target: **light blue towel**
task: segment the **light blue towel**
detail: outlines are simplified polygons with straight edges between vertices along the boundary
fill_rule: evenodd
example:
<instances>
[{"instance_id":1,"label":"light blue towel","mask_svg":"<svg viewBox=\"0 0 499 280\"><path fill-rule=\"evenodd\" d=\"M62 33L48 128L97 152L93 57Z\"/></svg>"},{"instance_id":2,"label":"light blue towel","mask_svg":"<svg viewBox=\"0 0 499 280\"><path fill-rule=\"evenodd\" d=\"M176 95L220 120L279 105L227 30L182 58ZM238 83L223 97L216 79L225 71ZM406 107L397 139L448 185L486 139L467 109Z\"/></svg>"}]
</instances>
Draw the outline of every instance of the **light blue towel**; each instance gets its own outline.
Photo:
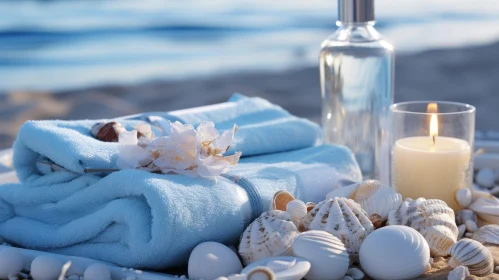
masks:
<instances>
[{"instance_id":1,"label":"light blue towel","mask_svg":"<svg viewBox=\"0 0 499 280\"><path fill-rule=\"evenodd\" d=\"M351 152L344 147L324 145L287 152L245 158L226 175L217 179L194 178L178 175L154 174L137 170L123 170L104 177L60 171L32 178L23 184L10 184L0 187L0 235L9 242L24 247L64 254L88 257L118 264L126 267L162 269L186 264L190 252L198 244L204 241L216 241L228 244L237 244L240 235L249 222L269 207L271 197L277 190L286 189L305 201L322 199L339 175L344 179L356 181L361 179L360 171ZM46 145L55 150L50 141L42 139L38 147L42 149ZM59 156L70 155L67 150L61 150ZM244 199L246 193L250 200ZM95 155L89 152L88 157Z\"/></svg>"},{"instance_id":2,"label":"light blue towel","mask_svg":"<svg viewBox=\"0 0 499 280\"><path fill-rule=\"evenodd\" d=\"M196 126L203 121L211 121L215 123L217 129L222 130L230 129L236 123L239 127L228 154L241 150L243 157L291 150L310 147L321 142L322 136L320 129L317 125L305 119L295 117L280 107L260 98L249 98L236 93L227 103L167 113L162 112L141 114L115 119L130 131L140 122L148 121L154 117L191 124ZM31 121L26 123L21 127L14 145L14 166L21 181L38 178L42 173L37 168L36 162L41 158L47 158L69 170L79 173L88 168L116 168L115 162L117 158L118 144L100 141L90 136L90 128L97 122L107 122L112 120L84 121ZM156 135L161 133L156 129Z\"/></svg>"}]
</instances>

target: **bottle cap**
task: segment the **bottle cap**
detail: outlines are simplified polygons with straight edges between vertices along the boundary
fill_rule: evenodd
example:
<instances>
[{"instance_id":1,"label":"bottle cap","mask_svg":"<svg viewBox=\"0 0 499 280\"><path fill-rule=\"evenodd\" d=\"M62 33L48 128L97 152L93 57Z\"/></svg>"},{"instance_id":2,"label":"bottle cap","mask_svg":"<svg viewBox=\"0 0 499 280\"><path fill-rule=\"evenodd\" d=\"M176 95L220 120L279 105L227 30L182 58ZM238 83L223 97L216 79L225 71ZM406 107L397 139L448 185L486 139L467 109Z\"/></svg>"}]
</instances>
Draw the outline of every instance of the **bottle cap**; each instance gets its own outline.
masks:
<instances>
[{"instance_id":1,"label":"bottle cap","mask_svg":"<svg viewBox=\"0 0 499 280\"><path fill-rule=\"evenodd\" d=\"M338 0L338 21L346 23L367 22L375 20L374 13L374 0Z\"/></svg>"}]
</instances>

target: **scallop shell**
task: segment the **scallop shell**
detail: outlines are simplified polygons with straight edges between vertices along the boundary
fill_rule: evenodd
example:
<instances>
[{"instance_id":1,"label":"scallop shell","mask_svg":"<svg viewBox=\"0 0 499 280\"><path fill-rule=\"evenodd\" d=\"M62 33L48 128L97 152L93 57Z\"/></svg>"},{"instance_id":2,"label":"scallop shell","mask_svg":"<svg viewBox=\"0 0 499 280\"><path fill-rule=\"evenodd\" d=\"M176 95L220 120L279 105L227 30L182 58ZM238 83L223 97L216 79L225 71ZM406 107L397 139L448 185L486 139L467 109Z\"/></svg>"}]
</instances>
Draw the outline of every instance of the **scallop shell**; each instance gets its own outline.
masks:
<instances>
[{"instance_id":1,"label":"scallop shell","mask_svg":"<svg viewBox=\"0 0 499 280\"><path fill-rule=\"evenodd\" d=\"M290 214L284 211L274 210L272 211L265 212L248 226L242 235L239 247L239 253L245 265L247 265L258 260L273 256L278 256L293 255L292 248L292 244L295 237L299 232L292 220Z\"/></svg>"},{"instance_id":2,"label":"scallop shell","mask_svg":"<svg viewBox=\"0 0 499 280\"><path fill-rule=\"evenodd\" d=\"M409 227L397 225L395 226L387 226L375 231L367 237L362 246L360 252L360 263L364 271L370 276L375 279L394 280L413 279L424 273L430 261L430 251L427 243L424 237L415 230Z\"/></svg>"},{"instance_id":3,"label":"scallop shell","mask_svg":"<svg viewBox=\"0 0 499 280\"><path fill-rule=\"evenodd\" d=\"M478 225L481 226L488 224L499 224L499 199L494 197L488 198L483 197L479 198L470 205L469 209L475 212L478 217Z\"/></svg>"},{"instance_id":4,"label":"scallop shell","mask_svg":"<svg viewBox=\"0 0 499 280\"><path fill-rule=\"evenodd\" d=\"M451 247L450 251L451 257L449 261L449 265L453 268L455 268L461 265L468 267L470 274L477 276L486 276L493 273L494 268L494 264L491 252L484 246L480 242L470 239L464 238L459 241Z\"/></svg>"},{"instance_id":5,"label":"scallop shell","mask_svg":"<svg viewBox=\"0 0 499 280\"><path fill-rule=\"evenodd\" d=\"M456 243L459 231L455 222L454 212L444 201L436 199L431 199L427 200L423 198L419 198L414 200L407 198L400 206L397 210L390 212L388 220L388 225L405 225L414 228L424 236L428 243L430 250L432 256L447 256L452 245Z\"/></svg>"},{"instance_id":6,"label":"scallop shell","mask_svg":"<svg viewBox=\"0 0 499 280\"><path fill-rule=\"evenodd\" d=\"M342 242L336 237L329 233L322 231L314 230L302 233L295 238L293 245L293 250L296 256L304 259L310 262L311 266L310 270L305 277L308 280L319 279L342 279L348 270L350 262L347 250Z\"/></svg>"},{"instance_id":7,"label":"scallop shell","mask_svg":"<svg viewBox=\"0 0 499 280\"><path fill-rule=\"evenodd\" d=\"M384 220L386 220L390 211L398 208L402 201L402 196L393 189L382 185L378 180L366 180L365 181L334 190L326 195L326 199L331 199L335 197L344 197L349 198L360 204L363 209L367 212L368 216L375 214L377 214Z\"/></svg>"},{"instance_id":8,"label":"scallop shell","mask_svg":"<svg viewBox=\"0 0 499 280\"><path fill-rule=\"evenodd\" d=\"M452 270L449 274L447 280L463 280L467 279L468 275L469 277L470 275L468 268L465 266L458 266Z\"/></svg>"},{"instance_id":9,"label":"scallop shell","mask_svg":"<svg viewBox=\"0 0 499 280\"><path fill-rule=\"evenodd\" d=\"M492 224L490 225L486 225L480 228L479 229L478 231L474 233L473 238L473 239L478 241L482 243L490 243L495 245L499 245L499 225Z\"/></svg>"},{"instance_id":10,"label":"scallop shell","mask_svg":"<svg viewBox=\"0 0 499 280\"><path fill-rule=\"evenodd\" d=\"M305 230L322 230L330 233L340 239L347 249L352 260L357 261L361 244L368 234L374 231L374 226L363 209L351 199L337 197L319 203L313 208L301 222L301 226Z\"/></svg>"},{"instance_id":11,"label":"scallop shell","mask_svg":"<svg viewBox=\"0 0 499 280\"><path fill-rule=\"evenodd\" d=\"M294 196L290 193L288 191L282 190L277 192L276 192L273 197L271 205L269 210L277 210L286 211L286 207L289 202L295 200Z\"/></svg>"},{"instance_id":12,"label":"scallop shell","mask_svg":"<svg viewBox=\"0 0 499 280\"><path fill-rule=\"evenodd\" d=\"M471 210L467 209L462 209L464 210L458 210L460 211L456 212L456 224L459 225L466 224L464 223L468 220L471 220L475 222L475 223L477 222L477 218L475 213Z\"/></svg>"}]
</instances>

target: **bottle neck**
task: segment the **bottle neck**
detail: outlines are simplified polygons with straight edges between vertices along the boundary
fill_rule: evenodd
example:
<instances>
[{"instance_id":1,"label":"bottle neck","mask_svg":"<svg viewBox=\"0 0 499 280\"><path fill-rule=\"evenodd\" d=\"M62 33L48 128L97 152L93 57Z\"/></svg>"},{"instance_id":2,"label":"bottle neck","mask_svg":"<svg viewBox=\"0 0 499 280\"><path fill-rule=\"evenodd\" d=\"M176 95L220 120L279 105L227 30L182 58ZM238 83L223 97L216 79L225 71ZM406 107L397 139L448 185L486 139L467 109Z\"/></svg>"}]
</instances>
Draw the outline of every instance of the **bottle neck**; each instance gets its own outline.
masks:
<instances>
[{"instance_id":1,"label":"bottle neck","mask_svg":"<svg viewBox=\"0 0 499 280\"><path fill-rule=\"evenodd\" d=\"M380 39L381 37L380 33L374 28L375 21L361 22L345 22L337 21L336 23L338 27L336 31L333 35L337 40L341 41L364 42L375 41Z\"/></svg>"}]
</instances>

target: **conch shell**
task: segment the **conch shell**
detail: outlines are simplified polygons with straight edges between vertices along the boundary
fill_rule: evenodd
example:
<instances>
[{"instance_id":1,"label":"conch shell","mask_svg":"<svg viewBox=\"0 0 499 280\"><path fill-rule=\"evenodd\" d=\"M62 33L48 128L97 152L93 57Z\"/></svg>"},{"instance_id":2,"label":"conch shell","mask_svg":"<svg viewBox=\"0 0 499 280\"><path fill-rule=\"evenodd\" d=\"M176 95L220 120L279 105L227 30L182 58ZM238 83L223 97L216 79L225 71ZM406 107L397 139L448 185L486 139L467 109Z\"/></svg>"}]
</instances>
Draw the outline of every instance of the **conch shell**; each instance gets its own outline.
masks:
<instances>
[{"instance_id":1,"label":"conch shell","mask_svg":"<svg viewBox=\"0 0 499 280\"><path fill-rule=\"evenodd\" d=\"M455 220L454 212L444 201L436 199L431 199L427 200L423 198L419 198L415 200L407 198L398 209L390 212L388 220L388 225L405 225L414 228L424 236L427 241L430 248L431 256L448 256L450 247L456 243L458 235L458 229Z\"/></svg>"},{"instance_id":2,"label":"conch shell","mask_svg":"<svg viewBox=\"0 0 499 280\"><path fill-rule=\"evenodd\" d=\"M485 244L490 243L490 244L499 245L499 225L492 224L490 225L486 225L480 228L479 229L478 231L474 233L473 238L473 239Z\"/></svg>"},{"instance_id":3,"label":"conch shell","mask_svg":"<svg viewBox=\"0 0 499 280\"><path fill-rule=\"evenodd\" d=\"M326 199L331 199L335 197L344 197L352 199L360 205L367 213L369 217L375 214L379 215L383 221L387 219L390 211L398 208L402 201L402 196L393 189L382 185L378 180L365 180L365 181L336 189L327 194Z\"/></svg>"},{"instance_id":4,"label":"conch shell","mask_svg":"<svg viewBox=\"0 0 499 280\"><path fill-rule=\"evenodd\" d=\"M305 230L322 230L330 233L342 241L346 248L352 260L357 260L361 244L368 234L374 231L374 227L364 210L357 203L350 199L339 197L323 201L317 204L307 215L301 222L301 228Z\"/></svg>"},{"instance_id":5,"label":"conch shell","mask_svg":"<svg viewBox=\"0 0 499 280\"><path fill-rule=\"evenodd\" d=\"M478 225L481 226L488 224L499 224L499 199L492 197L489 198L485 197L481 197L474 201L469 207L478 217Z\"/></svg>"},{"instance_id":6,"label":"conch shell","mask_svg":"<svg viewBox=\"0 0 499 280\"><path fill-rule=\"evenodd\" d=\"M453 268L455 268L461 265L468 267L469 273L476 276L486 276L493 273L494 268L494 264L492 255L488 248L484 246L479 242L471 239L465 238L462 239L452 246L450 250L451 258L449 261L449 265Z\"/></svg>"},{"instance_id":7,"label":"conch shell","mask_svg":"<svg viewBox=\"0 0 499 280\"><path fill-rule=\"evenodd\" d=\"M289 256L293 255L292 246L294 239L299 233L298 229L293 222L290 214L284 211L273 210L271 211L265 212L248 226L241 237L239 248L239 253L245 265L247 265L255 261L274 256Z\"/></svg>"}]
</instances>

